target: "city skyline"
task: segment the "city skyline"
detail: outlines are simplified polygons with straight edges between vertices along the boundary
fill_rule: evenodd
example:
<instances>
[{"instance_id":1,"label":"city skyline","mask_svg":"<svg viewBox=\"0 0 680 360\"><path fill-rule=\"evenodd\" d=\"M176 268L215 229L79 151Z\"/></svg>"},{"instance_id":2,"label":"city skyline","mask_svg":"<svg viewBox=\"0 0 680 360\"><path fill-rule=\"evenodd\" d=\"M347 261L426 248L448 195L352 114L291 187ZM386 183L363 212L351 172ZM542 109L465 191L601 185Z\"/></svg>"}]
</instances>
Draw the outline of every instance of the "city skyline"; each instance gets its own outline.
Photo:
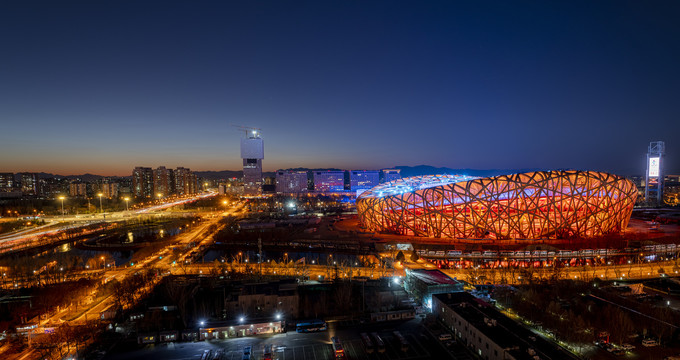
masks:
<instances>
[{"instance_id":1,"label":"city skyline","mask_svg":"<svg viewBox=\"0 0 680 360\"><path fill-rule=\"evenodd\" d=\"M644 173L646 147L651 140L667 142L666 173L680 173L680 158L672 136L680 131L678 96L680 45L679 5L674 3L639 4L609 1L529 4L436 2L415 8L406 3L359 3L271 4L234 3L202 5L168 2L163 6L125 2L102 4L7 3L0 5L0 31L6 56L0 69L0 118L4 120L0 140L0 171L129 176L133 166L184 166L201 171L237 170L242 167L239 151L240 132L231 124L261 128L265 146L264 171L302 167L312 168L379 169L402 165L481 169L572 169L606 171L624 175Z\"/></svg>"}]
</instances>

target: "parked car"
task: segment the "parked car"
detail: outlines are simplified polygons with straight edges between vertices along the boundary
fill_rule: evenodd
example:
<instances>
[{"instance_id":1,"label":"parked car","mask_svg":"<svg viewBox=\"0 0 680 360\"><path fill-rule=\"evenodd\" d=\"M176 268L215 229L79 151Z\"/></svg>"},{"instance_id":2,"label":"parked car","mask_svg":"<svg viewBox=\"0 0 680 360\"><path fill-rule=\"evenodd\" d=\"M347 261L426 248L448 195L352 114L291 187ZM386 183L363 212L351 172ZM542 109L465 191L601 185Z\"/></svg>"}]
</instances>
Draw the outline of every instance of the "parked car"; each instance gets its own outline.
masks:
<instances>
[{"instance_id":1,"label":"parked car","mask_svg":"<svg viewBox=\"0 0 680 360\"><path fill-rule=\"evenodd\" d=\"M439 335L438 339L441 341L447 341L452 339L452 338L451 334L447 333L443 333Z\"/></svg>"},{"instance_id":2,"label":"parked car","mask_svg":"<svg viewBox=\"0 0 680 360\"><path fill-rule=\"evenodd\" d=\"M660 345L658 344L660 343L656 340L652 339L645 339L642 341L642 345L646 347L652 347Z\"/></svg>"}]
</instances>

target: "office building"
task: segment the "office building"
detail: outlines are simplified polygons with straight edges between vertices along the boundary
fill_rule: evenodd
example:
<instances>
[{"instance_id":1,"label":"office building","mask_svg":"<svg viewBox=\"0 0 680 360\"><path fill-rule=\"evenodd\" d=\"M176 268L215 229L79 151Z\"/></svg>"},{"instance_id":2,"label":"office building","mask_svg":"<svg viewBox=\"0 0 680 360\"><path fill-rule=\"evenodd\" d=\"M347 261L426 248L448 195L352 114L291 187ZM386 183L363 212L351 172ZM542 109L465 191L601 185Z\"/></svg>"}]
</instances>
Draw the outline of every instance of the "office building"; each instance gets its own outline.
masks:
<instances>
[{"instance_id":1,"label":"office building","mask_svg":"<svg viewBox=\"0 0 680 360\"><path fill-rule=\"evenodd\" d=\"M41 194L41 184L37 173L21 173L21 187L22 193L26 196L37 196Z\"/></svg>"},{"instance_id":2,"label":"office building","mask_svg":"<svg viewBox=\"0 0 680 360\"><path fill-rule=\"evenodd\" d=\"M280 170L276 172L276 193L281 194L296 194L305 193L308 191L307 172L305 171L290 171Z\"/></svg>"},{"instance_id":3,"label":"office building","mask_svg":"<svg viewBox=\"0 0 680 360\"><path fill-rule=\"evenodd\" d=\"M400 169L383 169L382 172L382 182L388 182L395 181L401 179Z\"/></svg>"},{"instance_id":4,"label":"office building","mask_svg":"<svg viewBox=\"0 0 680 360\"><path fill-rule=\"evenodd\" d=\"M350 190L355 191L359 194L364 191L372 188L379 185L379 172L371 170L351 170L350 173Z\"/></svg>"},{"instance_id":5,"label":"office building","mask_svg":"<svg viewBox=\"0 0 680 360\"><path fill-rule=\"evenodd\" d=\"M14 180L14 174L12 173L0 173L0 191L11 191L9 190L15 187Z\"/></svg>"},{"instance_id":6,"label":"office building","mask_svg":"<svg viewBox=\"0 0 680 360\"><path fill-rule=\"evenodd\" d=\"M314 188L315 192L320 193L336 192L340 192L344 191L344 171L313 171L314 181Z\"/></svg>"},{"instance_id":7,"label":"office building","mask_svg":"<svg viewBox=\"0 0 680 360\"><path fill-rule=\"evenodd\" d=\"M264 151L263 142L258 131L254 130L253 131L247 132L245 138L241 138L241 157L243 161L243 176L244 192L246 196L253 196L260 195L262 192L263 179L262 178L262 161L264 157Z\"/></svg>"},{"instance_id":8,"label":"office building","mask_svg":"<svg viewBox=\"0 0 680 360\"><path fill-rule=\"evenodd\" d=\"M658 206L663 204L664 170L665 143L661 140L656 142L651 142L648 148L647 159L647 167L645 185L645 200L649 206L650 205Z\"/></svg>"},{"instance_id":9,"label":"office building","mask_svg":"<svg viewBox=\"0 0 680 360\"><path fill-rule=\"evenodd\" d=\"M133 195L138 198L154 198L154 173L152 168L142 167L137 167L133 170L132 179L132 189Z\"/></svg>"}]
</instances>

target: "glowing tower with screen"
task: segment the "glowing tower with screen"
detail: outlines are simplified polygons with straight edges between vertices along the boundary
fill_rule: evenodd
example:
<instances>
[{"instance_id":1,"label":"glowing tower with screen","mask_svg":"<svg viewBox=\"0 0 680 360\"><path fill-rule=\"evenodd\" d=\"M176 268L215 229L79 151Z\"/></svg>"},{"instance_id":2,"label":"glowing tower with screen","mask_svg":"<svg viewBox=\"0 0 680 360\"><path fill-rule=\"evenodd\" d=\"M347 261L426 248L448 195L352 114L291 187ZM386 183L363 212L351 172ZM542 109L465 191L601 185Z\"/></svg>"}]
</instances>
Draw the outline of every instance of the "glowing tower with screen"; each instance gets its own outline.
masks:
<instances>
[{"instance_id":1,"label":"glowing tower with screen","mask_svg":"<svg viewBox=\"0 0 680 360\"><path fill-rule=\"evenodd\" d=\"M262 162L264 155L263 141L258 130L250 130L245 133L245 137L241 139L240 149L243 162L243 172L244 194L247 196L254 196L261 195L262 191Z\"/></svg>"},{"instance_id":2,"label":"glowing tower with screen","mask_svg":"<svg viewBox=\"0 0 680 360\"><path fill-rule=\"evenodd\" d=\"M662 140L655 142L651 142L648 149L647 158L647 166L645 188L645 200L648 204L655 205L661 205L663 202L663 184L664 180L663 165L665 150L665 144Z\"/></svg>"}]
</instances>

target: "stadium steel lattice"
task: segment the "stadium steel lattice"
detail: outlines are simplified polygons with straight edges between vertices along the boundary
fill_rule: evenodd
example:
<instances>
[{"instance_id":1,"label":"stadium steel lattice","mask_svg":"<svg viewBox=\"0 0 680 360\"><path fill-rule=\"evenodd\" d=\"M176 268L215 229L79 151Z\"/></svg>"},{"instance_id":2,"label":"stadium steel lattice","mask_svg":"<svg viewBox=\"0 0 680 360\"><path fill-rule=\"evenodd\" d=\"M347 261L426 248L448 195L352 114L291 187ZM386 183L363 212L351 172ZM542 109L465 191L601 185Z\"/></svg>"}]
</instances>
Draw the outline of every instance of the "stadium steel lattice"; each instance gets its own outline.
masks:
<instances>
[{"instance_id":1,"label":"stadium steel lattice","mask_svg":"<svg viewBox=\"0 0 680 360\"><path fill-rule=\"evenodd\" d=\"M361 194L357 199L357 209L362 225L372 231L417 236L453 238L538 239L553 238L590 237L619 232L627 227L637 195L637 189L634 183L621 177L607 173L587 171L542 171L483 178L449 175L413 177L383 184Z\"/></svg>"}]
</instances>

